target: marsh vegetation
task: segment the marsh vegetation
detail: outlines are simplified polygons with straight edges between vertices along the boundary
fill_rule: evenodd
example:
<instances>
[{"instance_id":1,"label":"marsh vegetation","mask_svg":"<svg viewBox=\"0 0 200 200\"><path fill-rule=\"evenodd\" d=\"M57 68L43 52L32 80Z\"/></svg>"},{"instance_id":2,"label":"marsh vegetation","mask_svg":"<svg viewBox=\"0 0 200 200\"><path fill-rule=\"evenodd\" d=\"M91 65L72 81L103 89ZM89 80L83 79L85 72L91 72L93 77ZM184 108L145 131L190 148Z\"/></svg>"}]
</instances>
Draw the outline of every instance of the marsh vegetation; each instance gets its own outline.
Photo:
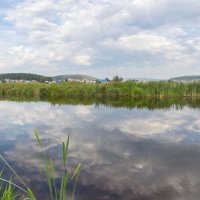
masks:
<instances>
[{"instance_id":1,"label":"marsh vegetation","mask_svg":"<svg viewBox=\"0 0 200 200\"><path fill-rule=\"evenodd\" d=\"M0 83L0 97L30 97L44 99L51 99L71 97L89 97L96 98L103 97L107 98L126 97L155 97L159 98L174 97L195 97L200 96L200 82L187 83L167 82L151 82L143 83L131 81L123 82L114 82L109 83L105 84L98 84L82 83L74 82L54 84L36 83Z\"/></svg>"}]
</instances>

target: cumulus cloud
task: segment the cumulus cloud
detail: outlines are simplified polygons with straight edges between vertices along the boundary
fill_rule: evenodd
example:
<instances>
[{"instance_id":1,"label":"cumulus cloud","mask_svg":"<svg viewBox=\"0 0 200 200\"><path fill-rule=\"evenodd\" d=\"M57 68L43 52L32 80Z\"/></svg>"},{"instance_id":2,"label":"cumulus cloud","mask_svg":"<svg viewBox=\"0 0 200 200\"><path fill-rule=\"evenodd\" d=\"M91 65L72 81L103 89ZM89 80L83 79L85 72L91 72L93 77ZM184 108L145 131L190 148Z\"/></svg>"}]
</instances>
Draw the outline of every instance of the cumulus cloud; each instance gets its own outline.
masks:
<instances>
[{"instance_id":1,"label":"cumulus cloud","mask_svg":"<svg viewBox=\"0 0 200 200\"><path fill-rule=\"evenodd\" d=\"M90 65L91 64L90 59L91 59L89 55L79 54L80 55L76 55L74 59L76 60L74 60L76 64L83 65Z\"/></svg>"},{"instance_id":2,"label":"cumulus cloud","mask_svg":"<svg viewBox=\"0 0 200 200\"><path fill-rule=\"evenodd\" d=\"M196 73L200 73L200 70L196 67L199 63L198 58L199 57L198 40L198 26L200 18L199 9L200 3L196 0L191 2L179 0L164 0L160 1L150 0L128 0L122 1L118 0L114 1L106 0L95 1L51 0L38 1L36 0L30 1L26 0L20 1L10 1L4 0L5 4L2 14L0 36L5 39L0 42L1 56L2 61L0 66L3 71L18 71L25 70L37 73L46 71L47 74L55 73L80 72L85 72L93 75L108 76L112 76L117 73L127 77L129 75L133 73L134 76L144 76L142 67L153 71L156 66L157 74L148 72L147 76L155 76L166 77L183 73L187 73L189 68L193 68ZM23 47L15 53L12 51L17 47ZM171 69L167 72L165 68Z\"/></svg>"}]
</instances>

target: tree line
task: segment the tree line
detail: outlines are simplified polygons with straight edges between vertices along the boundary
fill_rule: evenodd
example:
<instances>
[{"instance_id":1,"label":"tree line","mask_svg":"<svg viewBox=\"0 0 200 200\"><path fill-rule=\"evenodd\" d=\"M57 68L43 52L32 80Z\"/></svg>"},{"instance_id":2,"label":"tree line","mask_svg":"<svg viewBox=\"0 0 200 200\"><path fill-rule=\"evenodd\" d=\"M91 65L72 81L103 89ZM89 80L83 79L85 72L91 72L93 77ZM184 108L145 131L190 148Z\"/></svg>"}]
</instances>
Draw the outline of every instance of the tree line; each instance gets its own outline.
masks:
<instances>
[{"instance_id":1,"label":"tree line","mask_svg":"<svg viewBox=\"0 0 200 200\"><path fill-rule=\"evenodd\" d=\"M0 80L3 81L7 79L14 80L26 80L30 81L33 80L41 82L50 81L54 80L52 79L54 78L50 77L35 74L27 73L3 73L5 74L0 74Z\"/></svg>"}]
</instances>

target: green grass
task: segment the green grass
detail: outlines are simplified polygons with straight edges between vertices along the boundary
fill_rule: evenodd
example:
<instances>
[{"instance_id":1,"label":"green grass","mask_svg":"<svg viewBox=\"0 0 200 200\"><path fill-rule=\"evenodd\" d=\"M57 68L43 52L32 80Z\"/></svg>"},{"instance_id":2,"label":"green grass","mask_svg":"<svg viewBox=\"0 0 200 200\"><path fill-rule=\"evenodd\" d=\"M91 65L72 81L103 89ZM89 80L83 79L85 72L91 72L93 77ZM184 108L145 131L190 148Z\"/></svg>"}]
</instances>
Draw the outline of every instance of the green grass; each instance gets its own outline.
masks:
<instances>
[{"instance_id":1,"label":"green grass","mask_svg":"<svg viewBox=\"0 0 200 200\"><path fill-rule=\"evenodd\" d=\"M12 185L12 181L10 181L12 180L8 181L6 185L4 187L3 184L0 184L0 194L1 192L0 199L3 200L14 200L18 197L20 193L15 191L14 190L14 186ZM5 183L5 180L4 181Z\"/></svg>"},{"instance_id":2,"label":"green grass","mask_svg":"<svg viewBox=\"0 0 200 200\"><path fill-rule=\"evenodd\" d=\"M60 99L64 99L68 97L79 98L99 98L103 97L107 98L126 97L155 97L159 98L172 97L193 97L200 96L200 82L179 83L173 82L163 82L165 81L157 82L150 82L144 83L129 81L124 82L113 82L106 84L95 84L74 82L54 84L36 83L0 83L0 97L19 97L32 98L46 100Z\"/></svg>"},{"instance_id":3,"label":"green grass","mask_svg":"<svg viewBox=\"0 0 200 200\"><path fill-rule=\"evenodd\" d=\"M63 171L61 179L61 182L59 187L56 186L58 185L56 182L55 175L55 171L53 161L50 157L49 159L44 152L44 148L42 143L38 135L37 131L33 131L35 132L35 136L40 147L42 149L45 166L45 170L46 174L48 187L51 200L64 200L68 199L70 200L74 200L75 192L77 184L79 174L80 172L81 166L80 162L77 166L73 174L71 176L69 173L67 169L67 159L68 158L69 142L70 142L69 135L66 141L62 143L62 159ZM16 200L20 199L27 200L39 200L39 196L37 199L33 192L16 172L5 159L2 155L0 155L0 159L5 165L16 178L17 179L19 183L17 184L13 182L11 178L9 180L2 178L3 173L3 169L0 173L0 200ZM74 180L74 185L73 189L72 194L68 193L68 186L69 182Z\"/></svg>"},{"instance_id":4,"label":"green grass","mask_svg":"<svg viewBox=\"0 0 200 200\"><path fill-rule=\"evenodd\" d=\"M11 173L16 177L21 184L21 185L13 183L11 177L9 180L2 178L3 171L2 169L0 176L1 174L0 181L0 199L9 200L16 200L21 193L22 193L23 197L24 195L27 197L23 199L37 200L36 199L32 191L20 177L10 165L4 158L1 154L0 157L0 158L8 169L10 169Z\"/></svg>"}]
</instances>

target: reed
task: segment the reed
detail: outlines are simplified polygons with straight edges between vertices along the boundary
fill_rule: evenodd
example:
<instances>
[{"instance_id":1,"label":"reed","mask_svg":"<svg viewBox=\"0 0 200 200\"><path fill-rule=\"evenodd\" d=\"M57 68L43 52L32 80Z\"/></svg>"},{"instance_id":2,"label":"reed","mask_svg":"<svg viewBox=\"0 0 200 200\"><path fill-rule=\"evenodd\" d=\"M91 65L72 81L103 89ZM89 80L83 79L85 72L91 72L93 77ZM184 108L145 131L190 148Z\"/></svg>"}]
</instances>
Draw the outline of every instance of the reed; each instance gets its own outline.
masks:
<instances>
[{"instance_id":1,"label":"reed","mask_svg":"<svg viewBox=\"0 0 200 200\"><path fill-rule=\"evenodd\" d=\"M40 99L44 100L49 99L64 99L68 97L78 98L87 97L98 98L103 97L107 98L124 97L154 97L158 98L173 97L195 97L200 96L200 82L179 83L175 82L166 82L162 81L158 82L151 82L143 83L131 81L124 82L113 82L105 84L100 84L82 83L74 82L54 84L36 83L0 83L0 97L20 97Z\"/></svg>"},{"instance_id":2,"label":"reed","mask_svg":"<svg viewBox=\"0 0 200 200\"><path fill-rule=\"evenodd\" d=\"M64 200L68 199L70 200L74 200L75 194L78 178L81 168L81 164L79 163L76 168L73 174L71 176L69 173L67 169L67 162L69 147L69 143L70 139L68 135L67 141L62 143L62 158L63 172L61 177L61 181L60 185L56 183L55 175L55 171L53 161L51 158L48 158L44 151L44 148L42 143L36 130L34 130L36 139L39 145L42 150L45 164L45 169L49 191L50 196L51 200ZM0 155L0 159L10 171L16 178L17 179L19 183L17 184L13 182L11 178L9 180L2 177L3 171L3 169L0 173L0 200L16 200L20 199L27 200L36 200L38 199L33 192L27 185L23 180L11 166L5 159L2 155ZM68 185L70 181L71 181L74 180L74 185L73 190L71 194L68 192ZM58 187L56 186L59 185Z\"/></svg>"},{"instance_id":3,"label":"reed","mask_svg":"<svg viewBox=\"0 0 200 200\"><path fill-rule=\"evenodd\" d=\"M47 180L48 185L51 198L51 200L65 200L68 198L73 200L74 198L75 192L79 174L80 172L81 166L80 162L77 166L72 176L70 178L70 175L67 169L67 162L69 146L69 135L67 138L66 142L63 142L62 145L62 158L63 172L61 180L61 183L59 188L58 189L56 185L55 172L53 162L53 160L52 159L47 157L44 153L44 148L42 143L40 139L36 130L35 131L35 135L38 143L43 152L44 162L45 160L45 165ZM75 181L72 194L70 198L67 194L68 185L69 181L73 181L71 180L75 179Z\"/></svg>"},{"instance_id":4,"label":"reed","mask_svg":"<svg viewBox=\"0 0 200 200\"><path fill-rule=\"evenodd\" d=\"M17 200L20 195L25 196L24 200L36 200L35 196L32 191L16 172L5 159L1 154L0 157L0 158L8 169L10 169L11 173L15 175L15 176L19 182L19 184L13 183L11 177L9 180L2 178L3 171L2 169L0 176L1 174L0 181L0 199L9 200Z\"/></svg>"}]
</instances>

